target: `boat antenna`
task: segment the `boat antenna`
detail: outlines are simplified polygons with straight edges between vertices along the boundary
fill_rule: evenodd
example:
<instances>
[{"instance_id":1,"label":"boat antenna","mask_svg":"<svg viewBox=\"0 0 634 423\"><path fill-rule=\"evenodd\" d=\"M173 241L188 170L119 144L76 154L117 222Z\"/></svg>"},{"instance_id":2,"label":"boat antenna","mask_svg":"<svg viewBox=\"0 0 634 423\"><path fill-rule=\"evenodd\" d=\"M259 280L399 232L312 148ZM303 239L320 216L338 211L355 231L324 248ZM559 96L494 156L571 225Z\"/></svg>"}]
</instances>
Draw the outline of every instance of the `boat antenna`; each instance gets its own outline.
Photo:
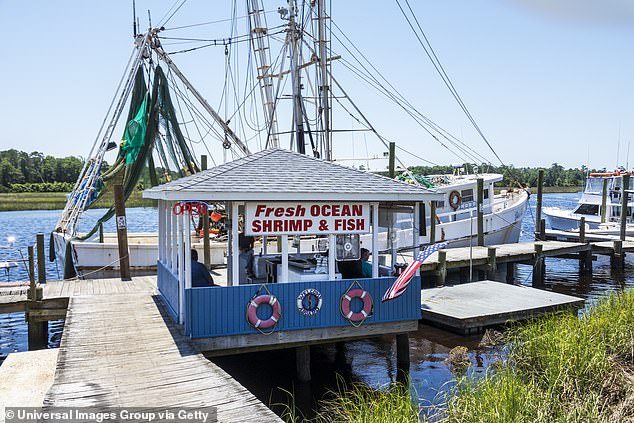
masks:
<instances>
[{"instance_id":1,"label":"boat antenna","mask_svg":"<svg viewBox=\"0 0 634 423\"><path fill-rule=\"evenodd\" d=\"M626 165L626 171L630 170L629 169L629 160L630 148L630 144L631 140L628 140L627 148Z\"/></svg>"},{"instance_id":2,"label":"boat antenna","mask_svg":"<svg viewBox=\"0 0 634 423\"><path fill-rule=\"evenodd\" d=\"M618 169L619 165L620 154L620 150L621 132L621 122L619 121L618 131L617 146L617 157L616 164L615 168Z\"/></svg>"},{"instance_id":3,"label":"boat antenna","mask_svg":"<svg viewBox=\"0 0 634 423\"><path fill-rule=\"evenodd\" d=\"M153 28L152 27L151 18L151 13L149 9L147 11L148 15L149 29Z\"/></svg>"},{"instance_id":4,"label":"boat antenna","mask_svg":"<svg viewBox=\"0 0 634 423\"><path fill-rule=\"evenodd\" d=\"M136 38L138 33L137 30L136 8L136 0L132 0L133 16L133 35L136 40Z\"/></svg>"}]
</instances>

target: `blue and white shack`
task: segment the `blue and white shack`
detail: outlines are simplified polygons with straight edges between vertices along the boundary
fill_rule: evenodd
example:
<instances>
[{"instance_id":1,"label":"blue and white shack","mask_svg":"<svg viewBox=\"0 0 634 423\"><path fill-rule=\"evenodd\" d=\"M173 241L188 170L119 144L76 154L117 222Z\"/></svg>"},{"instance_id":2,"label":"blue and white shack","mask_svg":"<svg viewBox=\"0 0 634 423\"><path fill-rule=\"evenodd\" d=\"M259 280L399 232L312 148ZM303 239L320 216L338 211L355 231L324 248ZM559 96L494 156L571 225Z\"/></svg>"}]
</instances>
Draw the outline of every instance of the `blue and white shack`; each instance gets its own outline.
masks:
<instances>
[{"instance_id":1,"label":"blue and white shack","mask_svg":"<svg viewBox=\"0 0 634 423\"><path fill-rule=\"evenodd\" d=\"M416 275L404 295L382 304L381 299L396 279L393 264L399 251L395 241L408 234L409 257L418 250L424 232L424 211L431 201L440 200L442 196L426 189L282 149L269 149L145 191L142 196L158 200L159 228L158 291L171 315L200 349L211 355L222 355L276 348L298 347L298 355L307 359L307 346L317 343L336 342L387 334L403 334L416 330L420 316L420 277ZM222 287L192 287L190 248L198 239L195 215L206 207L226 213L227 249L226 281L215 279ZM239 240L242 236L251 237L255 244L255 250L241 253ZM372 258L365 265L361 260L361 248L369 250Z\"/></svg>"}]
</instances>

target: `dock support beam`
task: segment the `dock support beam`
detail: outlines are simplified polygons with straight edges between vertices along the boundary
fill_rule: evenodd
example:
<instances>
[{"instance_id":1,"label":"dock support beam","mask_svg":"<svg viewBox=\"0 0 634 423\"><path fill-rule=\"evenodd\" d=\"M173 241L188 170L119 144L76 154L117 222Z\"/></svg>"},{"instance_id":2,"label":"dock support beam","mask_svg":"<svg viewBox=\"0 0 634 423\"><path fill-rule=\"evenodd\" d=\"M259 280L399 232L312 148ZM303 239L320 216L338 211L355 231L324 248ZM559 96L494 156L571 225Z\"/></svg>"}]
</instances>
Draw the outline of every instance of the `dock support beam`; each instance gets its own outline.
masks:
<instances>
[{"instance_id":1,"label":"dock support beam","mask_svg":"<svg viewBox=\"0 0 634 423\"><path fill-rule=\"evenodd\" d=\"M544 281L545 265L543 254L543 244L535 244L535 255L533 268L532 283L532 287L542 286Z\"/></svg>"},{"instance_id":2,"label":"dock support beam","mask_svg":"<svg viewBox=\"0 0 634 423\"><path fill-rule=\"evenodd\" d=\"M497 268L496 255L496 248L492 247L487 248L488 258L488 265L486 277L489 280L495 280L495 276Z\"/></svg>"},{"instance_id":3,"label":"dock support beam","mask_svg":"<svg viewBox=\"0 0 634 423\"><path fill-rule=\"evenodd\" d=\"M409 346L409 337L407 333L402 334L396 334L396 344L397 366L397 381L406 381L409 374L410 361Z\"/></svg>"},{"instance_id":4,"label":"dock support beam","mask_svg":"<svg viewBox=\"0 0 634 423\"><path fill-rule=\"evenodd\" d=\"M477 182L477 235L477 240L478 246L484 246L484 231L483 208L483 179L478 177Z\"/></svg>"},{"instance_id":5,"label":"dock support beam","mask_svg":"<svg viewBox=\"0 0 634 423\"><path fill-rule=\"evenodd\" d=\"M604 177L603 182L602 193L601 214L601 223L605 223L606 221L607 206L608 186L608 179Z\"/></svg>"},{"instance_id":6,"label":"dock support beam","mask_svg":"<svg viewBox=\"0 0 634 423\"><path fill-rule=\"evenodd\" d=\"M44 349L47 347L48 339L48 321L38 322L33 321L29 317L28 310L27 315L28 347L29 351ZM27 296L30 301L30 304L34 304L42 299L42 288L36 286L35 275L35 267L33 246L28 246L28 257L29 279L30 284Z\"/></svg>"},{"instance_id":7,"label":"dock support beam","mask_svg":"<svg viewBox=\"0 0 634 423\"><path fill-rule=\"evenodd\" d=\"M535 240L544 240L545 235L542 231L541 223L542 219L542 205L543 187L544 173L544 169L539 169L538 172L537 201L536 199L536 222L535 220L536 228Z\"/></svg>"},{"instance_id":8,"label":"dock support beam","mask_svg":"<svg viewBox=\"0 0 634 423\"><path fill-rule=\"evenodd\" d=\"M436 273L436 286L444 286L447 274L447 269L446 254L447 254L445 250L438 250L438 260L439 260Z\"/></svg>"},{"instance_id":9,"label":"dock support beam","mask_svg":"<svg viewBox=\"0 0 634 423\"><path fill-rule=\"evenodd\" d=\"M311 380L310 363L310 346L301 346L296 348L296 365L297 377L300 382L308 382Z\"/></svg>"}]
</instances>

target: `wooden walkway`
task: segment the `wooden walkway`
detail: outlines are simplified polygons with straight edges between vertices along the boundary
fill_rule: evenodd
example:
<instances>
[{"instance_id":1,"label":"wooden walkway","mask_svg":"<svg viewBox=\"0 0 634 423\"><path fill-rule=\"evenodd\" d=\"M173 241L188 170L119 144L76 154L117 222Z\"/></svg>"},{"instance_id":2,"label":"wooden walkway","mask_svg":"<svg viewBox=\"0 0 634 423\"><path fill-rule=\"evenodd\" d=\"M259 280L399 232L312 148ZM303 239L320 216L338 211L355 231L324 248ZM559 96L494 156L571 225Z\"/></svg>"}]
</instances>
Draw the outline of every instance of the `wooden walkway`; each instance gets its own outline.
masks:
<instances>
[{"instance_id":1,"label":"wooden walkway","mask_svg":"<svg viewBox=\"0 0 634 423\"><path fill-rule=\"evenodd\" d=\"M567 308L577 309L583 306L584 299L528 287L497 282L489 280L422 290L421 302L421 317L423 321L432 323L462 334L467 334L479 332L486 327L504 324L510 321L517 321L524 320L547 313Z\"/></svg>"},{"instance_id":2,"label":"wooden walkway","mask_svg":"<svg viewBox=\"0 0 634 423\"><path fill-rule=\"evenodd\" d=\"M196 351L188 338L182 336L155 295L156 276L134 278L130 283L114 279L49 282L44 287L44 299L49 300L69 299L53 385L45 397L44 404L48 406L141 407L148 409L156 407L217 407L219 422L235 422L252 421L261 422L282 421L274 413L229 375ZM2 288L0 299L6 306L8 298L17 298L19 303L29 303L26 298L26 288Z\"/></svg>"}]
</instances>

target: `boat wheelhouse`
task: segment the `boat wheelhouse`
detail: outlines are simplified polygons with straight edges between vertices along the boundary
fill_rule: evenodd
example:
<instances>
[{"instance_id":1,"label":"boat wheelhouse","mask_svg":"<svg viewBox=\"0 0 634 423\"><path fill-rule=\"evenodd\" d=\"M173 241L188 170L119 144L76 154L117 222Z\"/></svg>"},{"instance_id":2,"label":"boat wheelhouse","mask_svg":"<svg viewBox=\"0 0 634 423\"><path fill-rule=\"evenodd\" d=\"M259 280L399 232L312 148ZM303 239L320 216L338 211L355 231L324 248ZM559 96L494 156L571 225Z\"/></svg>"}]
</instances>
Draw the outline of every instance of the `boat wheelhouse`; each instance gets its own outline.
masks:
<instances>
[{"instance_id":1,"label":"boat wheelhouse","mask_svg":"<svg viewBox=\"0 0 634 423\"><path fill-rule=\"evenodd\" d=\"M381 298L396 280L395 276L382 276L382 263L393 259L397 252L391 236L383 237L389 248L384 250L379 247L382 232L395 233L396 214L402 217L408 212L412 227L420 229L421 206L441 199L433 191L281 149L270 149L173 182L145 190L144 197L157 199L159 203L159 236L158 287L160 295L172 316L201 349L212 354L227 354L264 348L277 348L387 334L400 334L416 330L420 316L420 278L415 276L406 292L393 300L381 303ZM222 204L228 212L227 274L225 280L215 278L220 287L192 287L190 250L193 234L192 204L214 207ZM239 243L240 233L260 238L261 249L255 252L257 261L269 270L264 274L244 275ZM371 251L371 278L354 273L354 266L360 264L360 246ZM410 252L415 255L421 243L420 231L411 231Z\"/></svg>"}]
</instances>

